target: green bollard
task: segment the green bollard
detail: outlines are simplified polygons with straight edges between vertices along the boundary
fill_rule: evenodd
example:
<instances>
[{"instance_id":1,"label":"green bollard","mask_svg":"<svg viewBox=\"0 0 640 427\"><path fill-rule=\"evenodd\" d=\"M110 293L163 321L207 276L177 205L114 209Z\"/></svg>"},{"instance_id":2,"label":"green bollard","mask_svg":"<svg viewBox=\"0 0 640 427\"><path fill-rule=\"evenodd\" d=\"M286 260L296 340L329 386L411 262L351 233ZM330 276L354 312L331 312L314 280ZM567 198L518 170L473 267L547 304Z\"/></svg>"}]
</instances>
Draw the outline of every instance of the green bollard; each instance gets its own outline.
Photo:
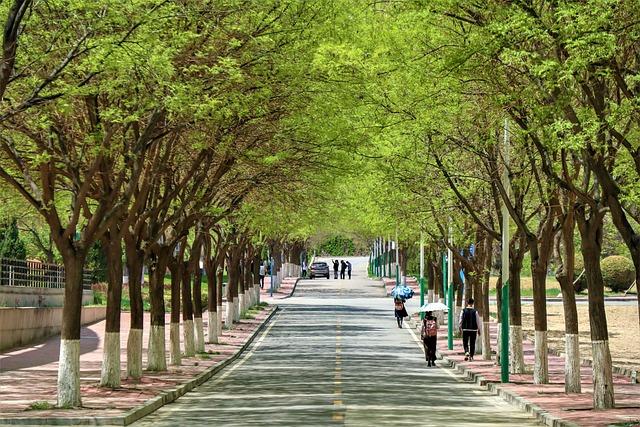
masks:
<instances>
[{"instance_id":1,"label":"green bollard","mask_svg":"<svg viewBox=\"0 0 640 427\"><path fill-rule=\"evenodd\" d=\"M448 288L447 304L448 306L448 349L453 351L453 340L454 324L453 326L454 320L454 313L453 300L454 302L453 288L454 288L452 283L449 283Z\"/></svg>"}]
</instances>

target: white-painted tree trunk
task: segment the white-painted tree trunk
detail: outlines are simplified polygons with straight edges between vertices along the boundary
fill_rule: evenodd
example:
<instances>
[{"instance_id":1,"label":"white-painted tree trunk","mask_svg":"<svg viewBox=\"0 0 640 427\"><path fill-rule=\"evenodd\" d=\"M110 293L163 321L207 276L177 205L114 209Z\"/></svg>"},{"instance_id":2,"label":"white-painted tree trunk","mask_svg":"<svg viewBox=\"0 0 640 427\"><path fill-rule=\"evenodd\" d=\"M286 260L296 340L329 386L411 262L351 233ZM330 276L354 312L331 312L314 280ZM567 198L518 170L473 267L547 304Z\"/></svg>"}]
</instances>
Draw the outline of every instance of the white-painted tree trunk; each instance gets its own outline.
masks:
<instances>
[{"instance_id":1,"label":"white-painted tree trunk","mask_svg":"<svg viewBox=\"0 0 640 427\"><path fill-rule=\"evenodd\" d=\"M165 342L165 327L160 325L151 325L150 329L148 349L147 369L151 371L167 371Z\"/></svg>"},{"instance_id":2,"label":"white-painted tree trunk","mask_svg":"<svg viewBox=\"0 0 640 427\"><path fill-rule=\"evenodd\" d=\"M194 324L193 320L189 319L183 322L184 347L185 347L185 357L191 357L195 356L195 345L194 328Z\"/></svg>"},{"instance_id":3,"label":"white-painted tree trunk","mask_svg":"<svg viewBox=\"0 0 640 427\"><path fill-rule=\"evenodd\" d=\"M218 317L217 328L218 326L217 335L218 337L222 336L224 320L224 314L223 307L224 306L221 305L217 306L217 319Z\"/></svg>"},{"instance_id":4,"label":"white-painted tree trunk","mask_svg":"<svg viewBox=\"0 0 640 427\"><path fill-rule=\"evenodd\" d=\"M458 326L458 322L460 318L460 315L462 311L462 306L455 306L455 310L454 312L455 314L453 320L453 330L454 336L460 336L460 332Z\"/></svg>"},{"instance_id":5,"label":"white-painted tree trunk","mask_svg":"<svg viewBox=\"0 0 640 427\"><path fill-rule=\"evenodd\" d=\"M580 351L578 334L565 334L565 393L581 393Z\"/></svg>"},{"instance_id":6,"label":"white-painted tree trunk","mask_svg":"<svg viewBox=\"0 0 640 427\"><path fill-rule=\"evenodd\" d=\"M429 289L427 294L428 302L429 303L433 303L434 301L434 293L433 289Z\"/></svg>"},{"instance_id":7,"label":"white-painted tree trunk","mask_svg":"<svg viewBox=\"0 0 640 427\"><path fill-rule=\"evenodd\" d=\"M197 353L204 353L205 351L204 332L203 319L197 317L194 319L195 335L195 347Z\"/></svg>"},{"instance_id":8,"label":"white-painted tree trunk","mask_svg":"<svg viewBox=\"0 0 640 427\"><path fill-rule=\"evenodd\" d=\"M218 344L218 316L217 312L208 311L208 316L207 339L207 343L212 344Z\"/></svg>"},{"instance_id":9,"label":"white-painted tree trunk","mask_svg":"<svg viewBox=\"0 0 640 427\"><path fill-rule=\"evenodd\" d=\"M181 357L180 334L180 324L173 321L170 325L170 365L177 366L181 365Z\"/></svg>"},{"instance_id":10,"label":"white-painted tree trunk","mask_svg":"<svg viewBox=\"0 0 640 427\"><path fill-rule=\"evenodd\" d=\"M615 402L612 375L612 364L608 340L600 340L596 341L592 341L592 347L593 363L592 367L593 377L593 399L594 409L607 409L615 407Z\"/></svg>"},{"instance_id":11,"label":"white-painted tree trunk","mask_svg":"<svg viewBox=\"0 0 640 427\"><path fill-rule=\"evenodd\" d=\"M483 354L484 352L483 342L481 334L482 332L481 327L482 329L482 324L481 324L477 326L479 328L478 332L476 336L475 351L475 355L477 356Z\"/></svg>"},{"instance_id":12,"label":"white-painted tree trunk","mask_svg":"<svg viewBox=\"0 0 640 427\"><path fill-rule=\"evenodd\" d=\"M525 373L526 369L523 352L523 339L522 326L509 325L509 339L510 361L510 373L516 374Z\"/></svg>"},{"instance_id":13,"label":"white-painted tree trunk","mask_svg":"<svg viewBox=\"0 0 640 427\"><path fill-rule=\"evenodd\" d=\"M256 296L255 301L256 301L255 305L260 304L260 286L261 285L257 284L255 285L254 285Z\"/></svg>"},{"instance_id":14,"label":"white-painted tree trunk","mask_svg":"<svg viewBox=\"0 0 640 427\"><path fill-rule=\"evenodd\" d=\"M239 293L238 300L238 314L241 315L246 311L246 301L245 294L243 293Z\"/></svg>"},{"instance_id":15,"label":"white-painted tree trunk","mask_svg":"<svg viewBox=\"0 0 640 427\"><path fill-rule=\"evenodd\" d=\"M225 326L227 329L231 329L232 327L235 315L234 312L235 305L233 301L231 301L227 300L226 309Z\"/></svg>"},{"instance_id":16,"label":"white-painted tree trunk","mask_svg":"<svg viewBox=\"0 0 640 427\"><path fill-rule=\"evenodd\" d=\"M486 321L483 321L482 326L482 335L481 337L483 352L482 352L484 360L491 360L491 355L490 326L490 322Z\"/></svg>"},{"instance_id":17,"label":"white-painted tree trunk","mask_svg":"<svg viewBox=\"0 0 640 427\"><path fill-rule=\"evenodd\" d=\"M121 383L120 370L120 332L106 332L105 335L103 349L103 360L102 364L100 385L104 387L119 387Z\"/></svg>"},{"instance_id":18,"label":"white-painted tree trunk","mask_svg":"<svg viewBox=\"0 0 640 427\"><path fill-rule=\"evenodd\" d=\"M127 344L127 378L139 379L142 375L142 355L143 333L142 329L130 329Z\"/></svg>"},{"instance_id":19,"label":"white-painted tree trunk","mask_svg":"<svg viewBox=\"0 0 640 427\"><path fill-rule=\"evenodd\" d=\"M236 322L236 323L240 321L241 313L240 314L240 309L239 298L235 298L233 302L234 307L233 310L233 321Z\"/></svg>"},{"instance_id":20,"label":"white-painted tree trunk","mask_svg":"<svg viewBox=\"0 0 640 427\"><path fill-rule=\"evenodd\" d=\"M57 391L57 406L65 408L77 407L81 406L80 383L80 340L75 340L61 339L60 345Z\"/></svg>"},{"instance_id":21,"label":"white-painted tree trunk","mask_svg":"<svg viewBox=\"0 0 640 427\"><path fill-rule=\"evenodd\" d=\"M535 331L534 340L534 371L533 376L534 384L546 384L549 382L548 363L548 350L547 331Z\"/></svg>"}]
</instances>

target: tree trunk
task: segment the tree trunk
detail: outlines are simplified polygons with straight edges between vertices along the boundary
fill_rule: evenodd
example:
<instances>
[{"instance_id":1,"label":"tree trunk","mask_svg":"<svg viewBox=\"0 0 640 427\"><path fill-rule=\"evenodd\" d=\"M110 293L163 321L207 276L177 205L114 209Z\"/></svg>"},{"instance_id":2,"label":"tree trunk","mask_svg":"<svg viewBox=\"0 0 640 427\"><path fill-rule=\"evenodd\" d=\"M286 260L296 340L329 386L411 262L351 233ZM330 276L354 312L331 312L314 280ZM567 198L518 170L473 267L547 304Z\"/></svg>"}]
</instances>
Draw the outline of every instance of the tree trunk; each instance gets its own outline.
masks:
<instances>
[{"instance_id":1,"label":"tree trunk","mask_svg":"<svg viewBox=\"0 0 640 427\"><path fill-rule=\"evenodd\" d=\"M60 346L57 391L57 405L64 408L81 407L80 382L80 340L81 320L83 268L86 255L70 249L66 252L62 251L65 269L65 283Z\"/></svg>"},{"instance_id":2,"label":"tree trunk","mask_svg":"<svg viewBox=\"0 0 640 427\"><path fill-rule=\"evenodd\" d=\"M127 342L127 378L138 379L142 377L143 324L144 315L142 293L142 277L144 261L144 256L142 252L137 250L135 243L125 235L125 239L126 261L129 281L128 285L129 289L130 306L131 310L130 315L130 320L131 324Z\"/></svg>"},{"instance_id":3,"label":"tree trunk","mask_svg":"<svg viewBox=\"0 0 640 427\"><path fill-rule=\"evenodd\" d=\"M560 284L563 302L565 331L565 393L581 393L580 355L578 319L575 295L575 289L573 285L575 248L573 239L575 223L572 202L563 217L561 231L556 238L555 251L558 267L556 271L556 278Z\"/></svg>"},{"instance_id":4,"label":"tree trunk","mask_svg":"<svg viewBox=\"0 0 640 427\"><path fill-rule=\"evenodd\" d=\"M604 212L599 210L592 209L590 213L585 212L585 206L579 206L576 210L576 217L581 237L581 249L584 260L585 270L587 280L589 303L589 314L591 334L593 363L592 367L593 377L593 400L595 409L607 409L615 407L615 403L612 374L612 365L608 339L608 332L604 300L604 287L600 263Z\"/></svg>"},{"instance_id":5,"label":"tree trunk","mask_svg":"<svg viewBox=\"0 0 640 427\"><path fill-rule=\"evenodd\" d=\"M103 356L100 385L104 387L119 387L121 383L120 378L120 331L123 265L122 260L122 244L121 235L117 229L109 231L101 241L106 253L108 286L107 295L106 322Z\"/></svg>"},{"instance_id":6,"label":"tree trunk","mask_svg":"<svg viewBox=\"0 0 640 427\"><path fill-rule=\"evenodd\" d=\"M461 268L461 264L454 255L454 259L453 263L454 267L453 272L453 282L455 299L454 330L454 336L460 336L459 328L455 326L457 321L460 317L463 307L463 298L464 286L460 274Z\"/></svg>"},{"instance_id":7,"label":"tree trunk","mask_svg":"<svg viewBox=\"0 0 640 427\"><path fill-rule=\"evenodd\" d=\"M172 249L164 246L151 255L149 265L149 275L150 279L149 294L151 309L151 324L148 348L147 369L150 371L167 371L165 341L165 318L164 295L164 277L169 257Z\"/></svg>"},{"instance_id":8,"label":"tree trunk","mask_svg":"<svg viewBox=\"0 0 640 427\"><path fill-rule=\"evenodd\" d=\"M425 264L425 267L427 275L427 303L434 303L435 276L433 268L433 261L429 258Z\"/></svg>"},{"instance_id":9,"label":"tree trunk","mask_svg":"<svg viewBox=\"0 0 640 427\"><path fill-rule=\"evenodd\" d=\"M222 262L218 265L216 275L216 291L218 323L218 328L217 335L220 336L222 335L224 310L223 309L223 291L224 269L224 257L222 257ZM229 286L227 283L227 292Z\"/></svg>"},{"instance_id":10,"label":"tree trunk","mask_svg":"<svg viewBox=\"0 0 640 427\"><path fill-rule=\"evenodd\" d=\"M484 268L478 280L481 281L481 285L482 289L481 294L482 303L481 308L481 315L483 323L482 328L482 336L483 360L491 360L490 320L489 291L490 279L493 251L493 239L490 234L486 234L484 242Z\"/></svg>"},{"instance_id":11,"label":"tree trunk","mask_svg":"<svg viewBox=\"0 0 640 427\"><path fill-rule=\"evenodd\" d=\"M217 265L212 258L210 253L209 250L205 259L205 265L207 277L207 292L208 296L207 300L208 306L208 320L207 343L214 344L218 344L218 325L217 286L217 276L216 278Z\"/></svg>"},{"instance_id":12,"label":"tree trunk","mask_svg":"<svg viewBox=\"0 0 640 427\"><path fill-rule=\"evenodd\" d=\"M197 259L194 265L195 269L193 273L194 277L193 293L194 309L195 346L197 353L204 353L205 350L204 341L203 312L202 301L202 270L199 264L199 259Z\"/></svg>"},{"instance_id":13,"label":"tree trunk","mask_svg":"<svg viewBox=\"0 0 640 427\"><path fill-rule=\"evenodd\" d=\"M512 240L510 247L511 255L509 261L509 324L510 370L511 373L524 373L526 369L524 361L523 346L523 338L521 308L521 287L520 278L523 261L524 256L526 252L526 245L523 234L520 231ZM517 242L518 247L515 246Z\"/></svg>"},{"instance_id":14,"label":"tree trunk","mask_svg":"<svg viewBox=\"0 0 640 427\"><path fill-rule=\"evenodd\" d=\"M169 264L169 268L171 276L171 305L170 328L170 364L176 366L181 365L180 327L181 292L182 270L183 266L182 261L183 254L181 250L179 255L173 258Z\"/></svg>"},{"instance_id":15,"label":"tree trunk","mask_svg":"<svg viewBox=\"0 0 640 427\"><path fill-rule=\"evenodd\" d=\"M185 347L185 357L195 357L195 339L194 332L193 309L191 287L191 275L188 267L188 262L184 262L182 272L182 284L181 282L182 291L183 313L182 311L183 321L184 347Z\"/></svg>"}]
</instances>

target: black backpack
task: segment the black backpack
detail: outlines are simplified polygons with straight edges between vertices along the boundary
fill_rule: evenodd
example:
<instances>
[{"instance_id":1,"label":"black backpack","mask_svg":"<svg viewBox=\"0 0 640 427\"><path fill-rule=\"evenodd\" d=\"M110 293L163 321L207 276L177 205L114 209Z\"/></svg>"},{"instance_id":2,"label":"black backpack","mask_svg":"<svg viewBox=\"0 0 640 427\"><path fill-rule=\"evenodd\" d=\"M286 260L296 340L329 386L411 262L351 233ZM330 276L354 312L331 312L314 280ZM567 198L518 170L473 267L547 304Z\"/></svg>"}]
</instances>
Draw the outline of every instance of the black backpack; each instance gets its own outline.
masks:
<instances>
[{"instance_id":1,"label":"black backpack","mask_svg":"<svg viewBox=\"0 0 640 427\"><path fill-rule=\"evenodd\" d=\"M476 316L476 310L472 308L466 308L463 310L462 321L462 330L477 330L478 328Z\"/></svg>"}]
</instances>

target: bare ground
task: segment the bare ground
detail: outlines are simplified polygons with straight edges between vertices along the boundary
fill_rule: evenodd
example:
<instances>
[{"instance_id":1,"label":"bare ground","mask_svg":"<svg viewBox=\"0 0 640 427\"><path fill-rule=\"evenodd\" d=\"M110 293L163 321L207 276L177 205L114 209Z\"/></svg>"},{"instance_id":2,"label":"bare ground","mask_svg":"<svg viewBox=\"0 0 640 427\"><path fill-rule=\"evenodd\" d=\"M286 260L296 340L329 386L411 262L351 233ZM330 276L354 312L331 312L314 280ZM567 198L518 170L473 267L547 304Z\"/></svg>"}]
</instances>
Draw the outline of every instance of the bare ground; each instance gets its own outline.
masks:
<instances>
[{"instance_id":1,"label":"bare ground","mask_svg":"<svg viewBox=\"0 0 640 427\"><path fill-rule=\"evenodd\" d=\"M637 306L607 305L606 310L610 348L614 365L640 370L640 360L638 356L640 352L640 327L638 321L638 311ZM547 305L548 319L548 335L550 348L564 352L564 311L562 305ZM588 305L584 304L577 307L580 327L580 343L581 357L591 359L591 350ZM533 305L522 305L522 317L523 329L532 333L534 329L533 322Z\"/></svg>"}]
</instances>

